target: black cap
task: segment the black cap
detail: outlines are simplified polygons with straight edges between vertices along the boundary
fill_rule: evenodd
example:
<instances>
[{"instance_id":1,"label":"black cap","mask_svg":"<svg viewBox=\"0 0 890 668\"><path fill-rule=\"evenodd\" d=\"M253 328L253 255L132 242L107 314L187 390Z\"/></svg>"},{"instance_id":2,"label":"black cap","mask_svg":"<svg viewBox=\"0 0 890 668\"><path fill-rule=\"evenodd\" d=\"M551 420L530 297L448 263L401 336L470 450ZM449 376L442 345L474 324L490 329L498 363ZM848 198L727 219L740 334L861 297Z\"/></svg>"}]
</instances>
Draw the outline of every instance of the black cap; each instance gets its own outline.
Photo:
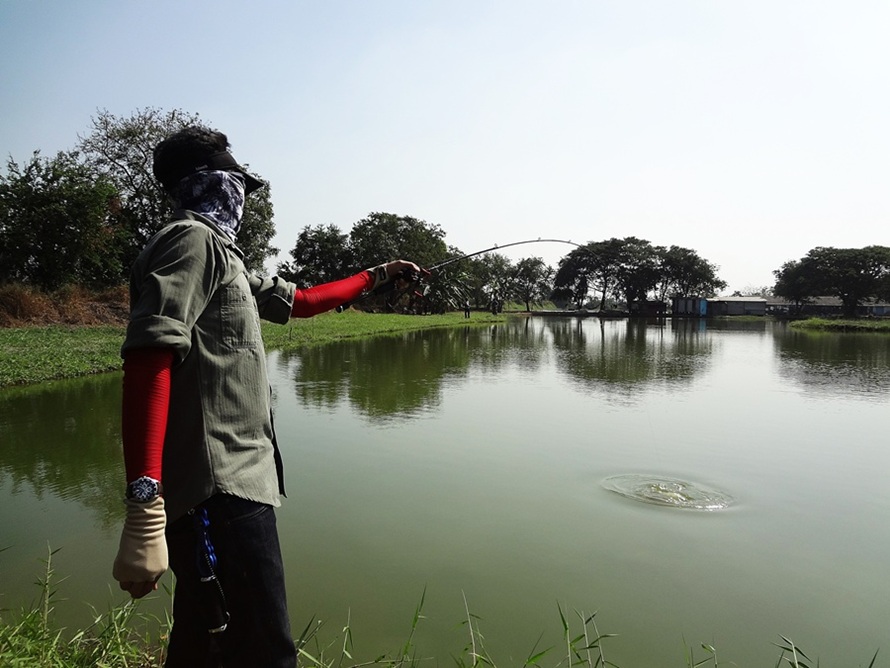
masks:
<instances>
[{"instance_id":1,"label":"black cap","mask_svg":"<svg viewBox=\"0 0 890 668\"><path fill-rule=\"evenodd\" d=\"M181 179L191 174L204 171L233 171L241 173L245 179L245 194L248 194L260 188L265 187L266 183L253 176L235 160L234 156L228 151L222 151L204 156L192 155L190 159L179 159L172 162L156 158L153 168L154 175L168 191L172 190Z\"/></svg>"}]
</instances>

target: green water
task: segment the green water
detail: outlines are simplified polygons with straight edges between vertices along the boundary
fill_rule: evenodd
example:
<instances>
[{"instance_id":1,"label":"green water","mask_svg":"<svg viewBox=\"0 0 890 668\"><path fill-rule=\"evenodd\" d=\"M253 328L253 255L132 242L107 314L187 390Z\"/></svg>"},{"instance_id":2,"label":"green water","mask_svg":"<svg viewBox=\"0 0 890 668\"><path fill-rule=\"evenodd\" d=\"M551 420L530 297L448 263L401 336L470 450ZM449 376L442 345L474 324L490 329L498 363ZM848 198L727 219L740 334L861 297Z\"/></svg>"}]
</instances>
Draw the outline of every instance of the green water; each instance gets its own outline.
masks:
<instances>
[{"instance_id":1,"label":"green water","mask_svg":"<svg viewBox=\"0 0 890 668\"><path fill-rule=\"evenodd\" d=\"M637 322L530 318L488 328L428 331L269 356L270 370L289 493L278 513L294 627L300 630L315 614L332 636L350 619L358 660L396 649L407 638L414 609L426 589L425 617L415 637L421 654L447 662L466 645L464 595L488 647L499 665L521 663L543 633L539 647L561 646L559 610L595 612L600 631L621 634L605 643L606 658L622 667L683 666L684 643L717 645L719 658L743 666L775 666L780 632L828 666L866 665L877 647L890 650L889 495L885 479L890 462L885 433L890 402L890 336L797 333L771 323ZM0 549L0 608L30 603L47 545L60 549L53 562L63 576L57 610L64 623L78 626L121 595L109 576L120 518L119 375L0 392ZM733 503L715 512L697 512L635 500L609 491L602 482L617 475L684 481L731 497ZM161 613L169 601L161 594L145 608ZM544 665L555 665L563 657L556 648Z\"/></svg>"}]
</instances>

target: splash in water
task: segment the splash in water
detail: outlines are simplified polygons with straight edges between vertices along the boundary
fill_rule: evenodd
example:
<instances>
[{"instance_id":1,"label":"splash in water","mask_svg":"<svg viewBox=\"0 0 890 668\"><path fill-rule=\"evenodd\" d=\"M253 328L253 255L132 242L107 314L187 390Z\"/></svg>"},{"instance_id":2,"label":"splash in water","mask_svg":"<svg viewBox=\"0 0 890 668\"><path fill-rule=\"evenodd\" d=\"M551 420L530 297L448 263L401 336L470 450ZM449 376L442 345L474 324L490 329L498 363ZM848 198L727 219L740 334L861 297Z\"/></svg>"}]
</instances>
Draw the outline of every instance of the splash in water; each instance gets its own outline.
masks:
<instances>
[{"instance_id":1,"label":"splash in water","mask_svg":"<svg viewBox=\"0 0 890 668\"><path fill-rule=\"evenodd\" d=\"M731 497L719 491L697 484L673 478L647 476L638 474L629 474L606 478L602 483L605 489L638 501L677 508L712 511L724 509L732 503Z\"/></svg>"}]
</instances>

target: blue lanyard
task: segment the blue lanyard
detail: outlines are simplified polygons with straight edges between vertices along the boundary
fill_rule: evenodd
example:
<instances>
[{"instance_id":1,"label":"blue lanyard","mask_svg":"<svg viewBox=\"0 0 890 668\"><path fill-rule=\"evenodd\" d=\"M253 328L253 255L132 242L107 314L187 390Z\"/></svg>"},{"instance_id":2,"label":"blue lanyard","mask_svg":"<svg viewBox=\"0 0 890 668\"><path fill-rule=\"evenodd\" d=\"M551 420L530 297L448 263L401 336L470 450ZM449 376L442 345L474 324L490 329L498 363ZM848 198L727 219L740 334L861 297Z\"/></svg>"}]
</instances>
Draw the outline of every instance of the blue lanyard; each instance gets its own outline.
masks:
<instances>
[{"instance_id":1,"label":"blue lanyard","mask_svg":"<svg viewBox=\"0 0 890 668\"><path fill-rule=\"evenodd\" d=\"M194 515L194 520L199 539L197 545L197 568L202 581L215 578L215 569L217 564L217 560L212 542L211 542L208 530L210 523L206 508L198 508Z\"/></svg>"}]
</instances>

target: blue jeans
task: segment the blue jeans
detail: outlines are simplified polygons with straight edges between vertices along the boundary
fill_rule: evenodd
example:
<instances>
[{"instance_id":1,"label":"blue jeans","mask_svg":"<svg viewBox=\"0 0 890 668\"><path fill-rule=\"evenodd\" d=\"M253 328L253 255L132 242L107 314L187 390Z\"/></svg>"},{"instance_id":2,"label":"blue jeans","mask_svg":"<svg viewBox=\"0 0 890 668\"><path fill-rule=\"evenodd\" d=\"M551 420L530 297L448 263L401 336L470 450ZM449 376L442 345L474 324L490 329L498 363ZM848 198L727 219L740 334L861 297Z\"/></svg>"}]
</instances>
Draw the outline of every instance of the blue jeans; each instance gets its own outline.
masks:
<instances>
[{"instance_id":1,"label":"blue jeans","mask_svg":"<svg viewBox=\"0 0 890 668\"><path fill-rule=\"evenodd\" d=\"M170 565L176 578L173 605L173 623L165 668L212 668L231 667L294 668L297 662L287 609L283 567L274 511L271 506L241 499L230 495L218 494L202 503L197 509L206 508L209 525L207 532L217 559L215 572L224 593L226 607L230 616L226 630L220 633L209 633L206 612L209 600L207 584L200 581L199 562L202 538L191 514L179 519L166 528Z\"/></svg>"}]
</instances>

